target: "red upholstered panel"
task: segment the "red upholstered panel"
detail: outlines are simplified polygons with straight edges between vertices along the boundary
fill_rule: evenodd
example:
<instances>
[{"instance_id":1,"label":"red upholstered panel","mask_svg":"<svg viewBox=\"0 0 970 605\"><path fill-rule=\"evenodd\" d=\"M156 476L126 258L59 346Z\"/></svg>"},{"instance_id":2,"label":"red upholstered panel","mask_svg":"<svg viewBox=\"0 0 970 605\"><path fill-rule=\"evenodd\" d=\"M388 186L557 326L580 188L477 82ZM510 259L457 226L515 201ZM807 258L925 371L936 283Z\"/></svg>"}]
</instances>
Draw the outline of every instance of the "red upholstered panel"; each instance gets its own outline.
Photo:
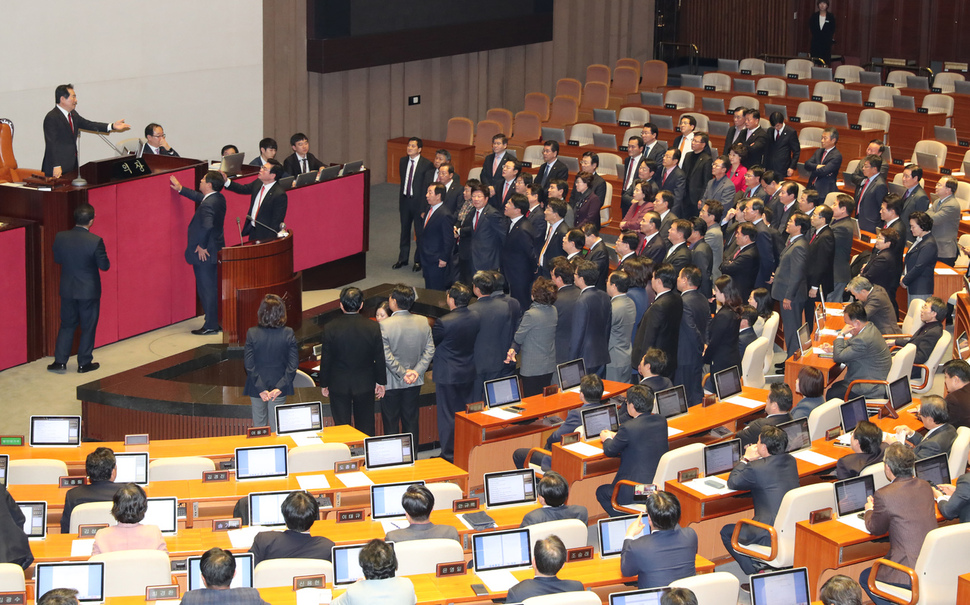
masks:
<instances>
[{"instance_id":1,"label":"red upholstered panel","mask_svg":"<svg viewBox=\"0 0 970 605\"><path fill-rule=\"evenodd\" d=\"M172 209L171 241L172 285L169 292L171 315L166 325L178 322L196 316L196 296L194 272L191 265L186 262L184 256L187 238L187 229L195 210L194 202L168 188ZM196 187L194 170L183 170L175 175L184 186Z\"/></svg>"},{"instance_id":2,"label":"red upholstered panel","mask_svg":"<svg viewBox=\"0 0 970 605\"><path fill-rule=\"evenodd\" d=\"M118 284L119 268L123 261L119 254L117 231L117 185L90 189L88 200L95 210L96 217L91 231L103 238L110 265L109 271L101 273L102 293L99 321L94 346L99 347L119 340L118 293Z\"/></svg>"},{"instance_id":3,"label":"red upholstered panel","mask_svg":"<svg viewBox=\"0 0 970 605\"><path fill-rule=\"evenodd\" d=\"M4 284L0 291L0 306L7 317L0 324L0 369L1 370L27 362L27 327L25 229L19 228L0 232L0 259L4 259L0 266L0 284Z\"/></svg>"},{"instance_id":4,"label":"red upholstered panel","mask_svg":"<svg viewBox=\"0 0 970 605\"><path fill-rule=\"evenodd\" d=\"M294 234L294 272L349 256L361 251L363 244L362 224L363 220L363 175L353 175L290 193L286 223Z\"/></svg>"}]
</instances>

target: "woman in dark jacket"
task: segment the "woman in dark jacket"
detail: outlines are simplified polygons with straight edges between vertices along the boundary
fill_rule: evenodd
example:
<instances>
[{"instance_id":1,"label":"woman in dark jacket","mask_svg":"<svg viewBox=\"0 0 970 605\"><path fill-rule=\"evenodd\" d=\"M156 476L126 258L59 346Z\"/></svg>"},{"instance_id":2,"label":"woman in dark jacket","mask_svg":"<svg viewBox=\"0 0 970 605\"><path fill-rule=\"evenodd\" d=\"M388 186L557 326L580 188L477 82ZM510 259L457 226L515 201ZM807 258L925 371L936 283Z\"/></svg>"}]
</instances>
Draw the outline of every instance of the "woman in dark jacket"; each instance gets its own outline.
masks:
<instances>
[{"instance_id":1,"label":"woman in dark jacket","mask_svg":"<svg viewBox=\"0 0 970 605\"><path fill-rule=\"evenodd\" d=\"M584 224L589 223L594 224L598 231L601 226L600 211L603 205L603 201L590 189L590 184L592 180L592 174L588 172L581 172L576 176L575 187L580 196L577 201L575 215L575 228L581 229Z\"/></svg>"},{"instance_id":2,"label":"woman in dark jacket","mask_svg":"<svg viewBox=\"0 0 970 605\"><path fill-rule=\"evenodd\" d=\"M742 304L742 300L730 276L723 275L714 282L714 294L720 308L714 316L708 328L708 344L705 349L703 359L704 363L710 364L710 371L712 375L717 372L735 366L741 366L739 346L740 318L738 312ZM713 391L711 380L706 387L709 391Z\"/></svg>"},{"instance_id":3,"label":"woman in dark jacket","mask_svg":"<svg viewBox=\"0 0 970 605\"><path fill-rule=\"evenodd\" d=\"M828 11L829 5L828 0L817 0L817 10L809 20L811 38L810 55L824 60L827 65L831 65L831 51L836 28L836 17Z\"/></svg>"},{"instance_id":4,"label":"woman in dark jacket","mask_svg":"<svg viewBox=\"0 0 970 605\"><path fill-rule=\"evenodd\" d=\"M862 276L867 278L872 284L881 286L885 289L891 300L898 316L898 306L896 300L896 296L903 268L903 245L896 230L892 228L877 230L878 236L869 260L860 272Z\"/></svg>"},{"instance_id":5,"label":"woman in dark jacket","mask_svg":"<svg viewBox=\"0 0 970 605\"><path fill-rule=\"evenodd\" d=\"M244 365L248 376L243 394L251 397L254 426L270 426L273 433L277 433L275 407L284 404L286 397L293 394L293 382L298 365L298 350L293 329L286 326L286 305L278 295L268 294L261 303L257 315L259 325L248 330L244 353Z\"/></svg>"}]
</instances>

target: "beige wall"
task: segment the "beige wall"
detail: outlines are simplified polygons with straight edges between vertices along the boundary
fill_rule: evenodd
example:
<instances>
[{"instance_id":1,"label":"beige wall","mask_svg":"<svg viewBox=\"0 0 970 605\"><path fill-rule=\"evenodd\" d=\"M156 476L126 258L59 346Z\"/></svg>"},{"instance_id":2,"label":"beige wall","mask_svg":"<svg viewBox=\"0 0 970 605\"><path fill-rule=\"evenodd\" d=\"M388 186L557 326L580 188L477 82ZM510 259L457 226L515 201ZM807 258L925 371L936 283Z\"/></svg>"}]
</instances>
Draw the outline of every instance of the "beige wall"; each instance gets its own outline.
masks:
<instances>
[{"instance_id":1,"label":"beige wall","mask_svg":"<svg viewBox=\"0 0 970 605\"><path fill-rule=\"evenodd\" d=\"M289 155L288 140L291 133L302 130L311 138L311 149L323 162L344 162L362 158L373 171L372 184L386 180L386 139L407 135L436 140L444 139L448 118L461 115L478 122L490 107L504 107L514 112L522 109L525 93L538 90L553 95L557 78L573 77L584 81L586 66L592 63L614 64L619 57L634 57L641 61L652 58L654 10L654 0L604 0L598 1L556 0L553 41L549 42L329 74L306 72L305 23L305 0L275 0L264 5L264 130L280 142L280 156ZM406 98L421 94L421 105L407 107Z\"/></svg>"}]
</instances>

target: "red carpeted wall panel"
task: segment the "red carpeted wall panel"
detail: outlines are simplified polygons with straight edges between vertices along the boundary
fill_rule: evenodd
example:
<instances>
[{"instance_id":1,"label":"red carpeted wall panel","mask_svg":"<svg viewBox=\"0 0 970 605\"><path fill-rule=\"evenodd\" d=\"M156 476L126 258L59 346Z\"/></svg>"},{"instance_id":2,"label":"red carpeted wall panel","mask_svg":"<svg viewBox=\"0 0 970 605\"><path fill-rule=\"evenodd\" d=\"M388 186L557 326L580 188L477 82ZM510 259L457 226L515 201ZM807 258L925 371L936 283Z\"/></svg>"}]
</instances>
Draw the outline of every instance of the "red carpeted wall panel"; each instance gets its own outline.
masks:
<instances>
[{"instance_id":1,"label":"red carpeted wall panel","mask_svg":"<svg viewBox=\"0 0 970 605\"><path fill-rule=\"evenodd\" d=\"M0 232L0 268L0 308L4 309L5 319L0 325L0 364L0 370L27 362L27 325L25 229L22 227Z\"/></svg>"}]
</instances>

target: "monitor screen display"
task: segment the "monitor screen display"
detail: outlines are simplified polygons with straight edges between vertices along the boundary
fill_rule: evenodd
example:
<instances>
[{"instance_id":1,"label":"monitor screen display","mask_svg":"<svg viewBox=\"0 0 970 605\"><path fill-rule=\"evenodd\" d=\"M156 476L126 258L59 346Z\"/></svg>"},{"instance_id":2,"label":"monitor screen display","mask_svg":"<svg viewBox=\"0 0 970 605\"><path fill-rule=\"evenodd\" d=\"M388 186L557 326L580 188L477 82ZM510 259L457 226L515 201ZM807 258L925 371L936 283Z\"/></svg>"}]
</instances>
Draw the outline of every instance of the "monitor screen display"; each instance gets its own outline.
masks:
<instances>
[{"instance_id":1,"label":"monitor screen display","mask_svg":"<svg viewBox=\"0 0 970 605\"><path fill-rule=\"evenodd\" d=\"M682 385L678 385L671 388L656 392L655 397L656 411L668 419L688 412L688 403L686 398L685 387Z\"/></svg>"},{"instance_id":2,"label":"monitor screen display","mask_svg":"<svg viewBox=\"0 0 970 605\"><path fill-rule=\"evenodd\" d=\"M99 603L104 601L104 562L66 562L64 563L37 563L35 569L35 577L36 585L35 594L42 595L55 588L70 588L78 591L77 598L80 603Z\"/></svg>"},{"instance_id":3,"label":"monitor screen display","mask_svg":"<svg viewBox=\"0 0 970 605\"><path fill-rule=\"evenodd\" d=\"M409 487L413 485L425 485L424 480L413 482L408 482L372 485L370 487L372 519L377 520L405 516L402 500L403 496Z\"/></svg>"},{"instance_id":4,"label":"monitor screen display","mask_svg":"<svg viewBox=\"0 0 970 605\"><path fill-rule=\"evenodd\" d=\"M618 429L618 422L617 409L615 404L610 403L591 407L584 407L581 411L582 423L587 440L599 436L600 432L604 430L616 432Z\"/></svg>"},{"instance_id":5,"label":"monitor screen display","mask_svg":"<svg viewBox=\"0 0 970 605\"><path fill-rule=\"evenodd\" d=\"M705 474L708 477L730 471L740 459L741 455L741 444L740 439L734 439L724 442L706 446L704 450Z\"/></svg>"},{"instance_id":6,"label":"monitor screen display","mask_svg":"<svg viewBox=\"0 0 970 605\"><path fill-rule=\"evenodd\" d=\"M81 416L30 416L30 430L29 445L50 447L63 446L78 446L80 442L80 436Z\"/></svg>"},{"instance_id":7,"label":"monitor screen display","mask_svg":"<svg viewBox=\"0 0 970 605\"><path fill-rule=\"evenodd\" d=\"M322 430L322 402L311 402L277 406L275 410L277 422L277 434L281 435L300 432L318 432Z\"/></svg>"},{"instance_id":8,"label":"monitor screen display","mask_svg":"<svg viewBox=\"0 0 970 605\"><path fill-rule=\"evenodd\" d=\"M47 509L47 502L41 501L35 502L18 502L17 504L26 519L23 526L24 533L31 539L42 539L46 537Z\"/></svg>"},{"instance_id":9,"label":"monitor screen display","mask_svg":"<svg viewBox=\"0 0 970 605\"><path fill-rule=\"evenodd\" d=\"M148 452L139 452L127 453L115 453L116 468L117 472L115 482L123 484L130 483L135 483L143 486L149 484L148 463Z\"/></svg>"},{"instance_id":10,"label":"monitor screen display","mask_svg":"<svg viewBox=\"0 0 970 605\"><path fill-rule=\"evenodd\" d=\"M659 588L646 589L626 592L615 593L609 594L610 605L660 605L663 595L670 590L668 586Z\"/></svg>"},{"instance_id":11,"label":"monitor screen display","mask_svg":"<svg viewBox=\"0 0 970 605\"><path fill-rule=\"evenodd\" d=\"M918 478L928 481L932 486L950 484L951 480L948 463L948 454L944 452L915 462L915 473Z\"/></svg>"},{"instance_id":12,"label":"monitor screen display","mask_svg":"<svg viewBox=\"0 0 970 605\"><path fill-rule=\"evenodd\" d=\"M836 494L837 508L839 516L846 516L863 511L868 497L874 495L874 481L872 475L863 475L834 483Z\"/></svg>"},{"instance_id":13,"label":"monitor screen display","mask_svg":"<svg viewBox=\"0 0 970 605\"><path fill-rule=\"evenodd\" d=\"M233 554L236 566L234 575L229 588L237 588L242 587L249 588L253 588L253 579L254 555L249 553L244 553L240 554ZM201 556L191 556L187 558L188 569L187 578L187 589L190 590L205 588L204 582L201 573Z\"/></svg>"},{"instance_id":14,"label":"monitor screen display","mask_svg":"<svg viewBox=\"0 0 970 605\"><path fill-rule=\"evenodd\" d=\"M287 477L287 445L275 445L271 446L235 448L236 480L254 479L283 478Z\"/></svg>"},{"instance_id":15,"label":"monitor screen display","mask_svg":"<svg viewBox=\"0 0 970 605\"><path fill-rule=\"evenodd\" d=\"M786 432L788 439L788 443L787 452L790 453L811 447L811 441L808 426L808 418L800 418L781 424L777 426Z\"/></svg>"},{"instance_id":16,"label":"monitor screen display","mask_svg":"<svg viewBox=\"0 0 970 605\"><path fill-rule=\"evenodd\" d=\"M473 534L473 553L474 567L476 571L482 571L520 567L525 567L532 564L531 542L528 528L510 530L479 533Z\"/></svg>"},{"instance_id":17,"label":"monitor screen display","mask_svg":"<svg viewBox=\"0 0 970 605\"><path fill-rule=\"evenodd\" d=\"M489 408L502 407L512 405L521 401L521 393L518 381L518 377L513 375L508 377L487 381L484 383L485 391L485 399L486 403Z\"/></svg>"},{"instance_id":18,"label":"monitor screen display","mask_svg":"<svg viewBox=\"0 0 970 605\"><path fill-rule=\"evenodd\" d=\"M359 559L360 551L364 548L365 544L334 546L332 550L332 560L334 571L333 585L337 586L350 584L364 577L363 571L359 563Z\"/></svg>"},{"instance_id":19,"label":"monitor screen display","mask_svg":"<svg viewBox=\"0 0 970 605\"><path fill-rule=\"evenodd\" d=\"M854 430L858 423L869 418L865 398L860 396L846 402L840 405L840 412L842 423L842 428L844 433L849 433Z\"/></svg>"},{"instance_id":20,"label":"monitor screen display","mask_svg":"<svg viewBox=\"0 0 970 605\"><path fill-rule=\"evenodd\" d=\"M0 456L0 485L6 486L7 482L7 472L9 461L9 456L4 454Z\"/></svg>"},{"instance_id":21,"label":"monitor screen display","mask_svg":"<svg viewBox=\"0 0 970 605\"><path fill-rule=\"evenodd\" d=\"M606 557L620 554L622 548L626 533L630 525L634 523L640 515L625 515L627 516L614 517L605 519L598 521L598 531L601 556ZM637 538L650 533L649 523L644 522L644 529L636 536Z\"/></svg>"},{"instance_id":22,"label":"monitor screen display","mask_svg":"<svg viewBox=\"0 0 970 605\"><path fill-rule=\"evenodd\" d=\"M158 526L162 533L172 535L178 533L177 514L177 497L152 497L147 499L147 509L142 523Z\"/></svg>"},{"instance_id":23,"label":"monitor screen display","mask_svg":"<svg viewBox=\"0 0 970 605\"><path fill-rule=\"evenodd\" d=\"M248 495L250 515L250 526L274 527L286 525L281 508L284 500L288 497L291 492L287 491L276 491L272 492L253 492Z\"/></svg>"},{"instance_id":24,"label":"monitor screen display","mask_svg":"<svg viewBox=\"0 0 970 605\"><path fill-rule=\"evenodd\" d=\"M565 391L573 389L578 389L582 378L586 373L584 360L581 358L557 365L557 371L561 390Z\"/></svg>"},{"instance_id":25,"label":"monitor screen display","mask_svg":"<svg viewBox=\"0 0 970 605\"><path fill-rule=\"evenodd\" d=\"M388 435L378 437L364 438L365 465L368 470L402 465L412 465L414 461L414 453L412 445L412 437L410 433Z\"/></svg>"},{"instance_id":26,"label":"monitor screen display","mask_svg":"<svg viewBox=\"0 0 970 605\"><path fill-rule=\"evenodd\" d=\"M492 507L506 505L531 503L536 501L536 488L535 471L531 469L520 469L520 470L485 473L484 480L486 507Z\"/></svg>"},{"instance_id":27,"label":"monitor screen display","mask_svg":"<svg viewBox=\"0 0 970 605\"><path fill-rule=\"evenodd\" d=\"M904 376L892 382L889 386L889 397L894 409L899 410L909 405L912 401L912 394L909 376Z\"/></svg>"},{"instance_id":28,"label":"monitor screen display","mask_svg":"<svg viewBox=\"0 0 970 605\"><path fill-rule=\"evenodd\" d=\"M811 596L808 589L808 581L807 568L802 567L783 571L764 573L750 576L750 581L752 605L801 604L808 605L811 601Z\"/></svg>"},{"instance_id":29,"label":"monitor screen display","mask_svg":"<svg viewBox=\"0 0 970 605\"><path fill-rule=\"evenodd\" d=\"M741 378L738 366L734 366L716 373L715 372L714 379L715 387L718 399L722 401L742 392Z\"/></svg>"}]
</instances>

